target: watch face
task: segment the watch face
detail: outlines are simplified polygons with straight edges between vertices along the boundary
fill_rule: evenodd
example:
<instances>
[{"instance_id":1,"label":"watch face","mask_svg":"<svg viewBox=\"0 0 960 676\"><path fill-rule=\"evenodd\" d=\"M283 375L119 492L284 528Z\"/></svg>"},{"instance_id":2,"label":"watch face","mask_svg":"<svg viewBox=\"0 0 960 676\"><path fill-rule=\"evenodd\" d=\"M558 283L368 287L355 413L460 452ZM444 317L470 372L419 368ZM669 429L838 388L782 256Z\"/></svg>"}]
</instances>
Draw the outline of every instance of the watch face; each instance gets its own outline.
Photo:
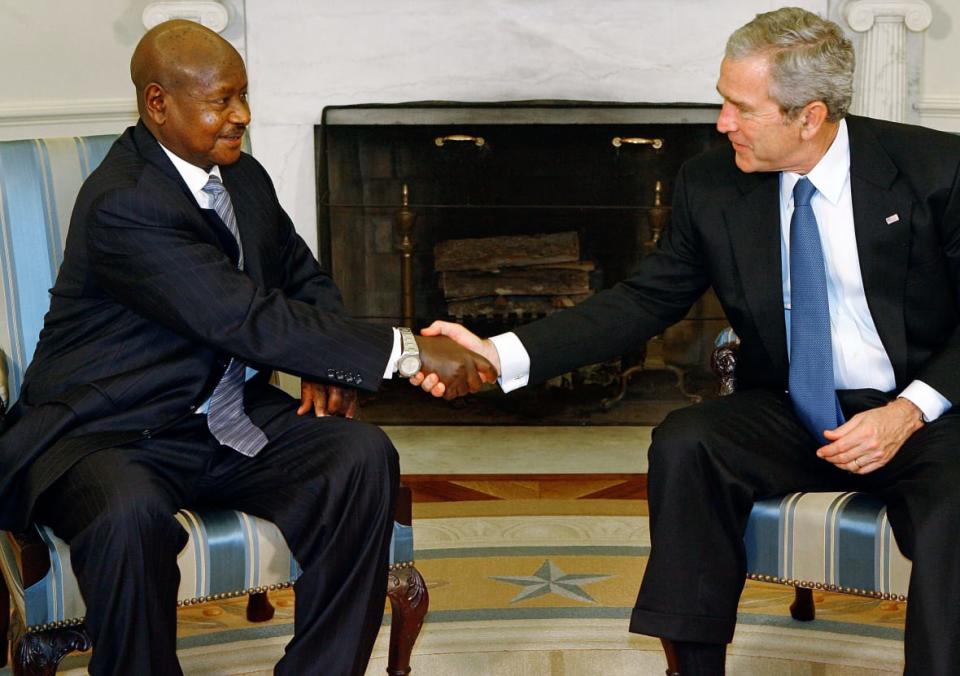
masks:
<instances>
[{"instance_id":1,"label":"watch face","mask_svg":"<svg viewBox=\"0 0 960 676\"><path fill-rule=\"evenodd\" d=\"M419 356L415 355L408 355L401 358L398 364L398 372L405 377L410 377L416 374L420 370L421 362Z\"/></svg>"}]
</instances>

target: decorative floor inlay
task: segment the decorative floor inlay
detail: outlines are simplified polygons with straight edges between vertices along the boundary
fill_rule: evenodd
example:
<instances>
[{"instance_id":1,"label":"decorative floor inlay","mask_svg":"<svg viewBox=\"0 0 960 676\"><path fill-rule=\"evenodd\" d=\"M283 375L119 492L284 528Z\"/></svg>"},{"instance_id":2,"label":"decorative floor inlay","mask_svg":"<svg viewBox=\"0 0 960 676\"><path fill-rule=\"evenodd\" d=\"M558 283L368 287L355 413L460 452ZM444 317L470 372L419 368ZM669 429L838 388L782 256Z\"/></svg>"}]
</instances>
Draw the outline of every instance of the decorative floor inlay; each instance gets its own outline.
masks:
<instances>
[{"instance_id":1,"label":"decorative floor inlay","mask_svg":"<svg viewBox=\"0 0 960 676\"><path fill-rule=\"evenodd\" d=\"M412 658L413 676L554 675L662 674L665 667L658 640L628 633L629 616L650 547L645 503L637 500L494 500L414 504L414 523L417 563L430 589L430 611ZM792 588L748 581L741 601L737 632L728 656L728 673L768 676L780 675L867 676L902 672L902 634L905 604L817 592L817 621L800 624L789 617ZM243 598L187 609L179 613L180 654L187 675L269 674L292 630L293 594L289 591L270 594L278 613L269 623L254 625L245 622ZM385 667L388 627L383 627L367 675L381 675ZM63 673L82 675L86 656L68 658Z\"/></svg>"}]
</instances>

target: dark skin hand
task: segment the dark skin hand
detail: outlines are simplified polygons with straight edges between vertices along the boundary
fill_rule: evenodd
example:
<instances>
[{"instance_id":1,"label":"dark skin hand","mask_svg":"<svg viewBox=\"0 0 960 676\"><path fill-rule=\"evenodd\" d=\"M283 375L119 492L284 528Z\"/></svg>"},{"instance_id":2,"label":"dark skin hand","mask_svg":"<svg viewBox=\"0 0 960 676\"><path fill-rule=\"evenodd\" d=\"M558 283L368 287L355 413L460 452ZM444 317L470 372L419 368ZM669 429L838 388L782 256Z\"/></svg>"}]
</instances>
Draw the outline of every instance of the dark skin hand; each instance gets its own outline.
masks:
<instances>
[{"instance_id":1,"label":"dark skin hand","mask_svg":"<svg viewBox=\"0 0 960 676\"><path fill-rule=\"evenodd\" d=\"M485 358L461 346L446 336L416 336L422 362L421 374L435 374L445 386L443 397L448 400L481 390L483 382L496 382L497 372L491 363Z\"/></svg>"},{"instance_id":2,"label":"dark skin hand","mask_svg":"<svg viewBox=\"0 0 960 676\"><path fill-rule=\"evenodd\" d=\"M303 415L313 410L315 417L324 417L330 415L338 415L348 418L355 418L359 412L359 402L357 389L301 380L301 404L297 411L297 415Z\"/></svg>"}]
</instances>

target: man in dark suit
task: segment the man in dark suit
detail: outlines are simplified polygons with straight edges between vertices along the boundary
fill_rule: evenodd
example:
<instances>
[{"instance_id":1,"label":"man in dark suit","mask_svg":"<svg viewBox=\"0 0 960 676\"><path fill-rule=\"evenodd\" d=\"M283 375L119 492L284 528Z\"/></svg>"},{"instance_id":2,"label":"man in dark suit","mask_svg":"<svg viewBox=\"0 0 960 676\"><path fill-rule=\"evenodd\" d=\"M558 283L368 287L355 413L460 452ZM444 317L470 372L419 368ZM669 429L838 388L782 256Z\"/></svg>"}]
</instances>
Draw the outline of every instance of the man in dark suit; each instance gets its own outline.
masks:
<instances>
[{"instance_id":1,"label":"man in dark suit","mask_svg":"<svg viewBox=\"0 0 960 676\"><path fill-rule=\"evenodd\" d=\"M283 211L264 168L239 148L250 119L244 63L228 42L198 24L174 20L150 30L136 48L131 64L141 120L119 139L79 192L60 271L36 352L0 440L0 527L15 531L34 515L70 544L72 564L87 607L86 624L93 642L91 674L180 674L175 652L177 555L188 537L173 517L178 508L208 506L241 509L277 524L303 571L296 584L295 634L276 670L285 674L362 674L384 613L386 567L398 477L397 452L378 428L355 420L356 388L375 390L382 378L423 369L438 374L456 390L479 389L476 367L490 372L489 363L446 338L413 339L400 330L357 322L346 314L334 283L320 268ZM304 378L302 405L266 382L273 368Z\"/></svg>"},{"instance_id":2,"label":"man in dark suit","mask_svg":"<svg viewBox=\"0 0 960 676\"><path fill-rule=\"evenodd\" d=\"M717 86L723 101L716 128L728 137L731 147L697 156L682 167L674 191L672 224L659 246L631 278L569 310L485 341L454 324L436 323L424 333L448 335L491 359L506 391L630 351L684 316L699 295L712 285L742 343L737 367L738 393L674 412L655 430L649 454L649 491L652 549L631 622L631 631L662 637L676 643L682 675L723 673L725 645L732 639L745 571L743 532L753 501L791 491L860 490L882 495L900 548L913 562L906 630L906 673L948 675L960 672L960 609L955 591L960 585L960 551L955 533L960 517L960 416L951 409L960 396L960 138L926 129L845 115L851 100L854 50L838 26L801 9L787 8L758 16L730 37ZM413 382L439 395L444 389L435 377L418 375Z\"/></svg>"}]
</instances>

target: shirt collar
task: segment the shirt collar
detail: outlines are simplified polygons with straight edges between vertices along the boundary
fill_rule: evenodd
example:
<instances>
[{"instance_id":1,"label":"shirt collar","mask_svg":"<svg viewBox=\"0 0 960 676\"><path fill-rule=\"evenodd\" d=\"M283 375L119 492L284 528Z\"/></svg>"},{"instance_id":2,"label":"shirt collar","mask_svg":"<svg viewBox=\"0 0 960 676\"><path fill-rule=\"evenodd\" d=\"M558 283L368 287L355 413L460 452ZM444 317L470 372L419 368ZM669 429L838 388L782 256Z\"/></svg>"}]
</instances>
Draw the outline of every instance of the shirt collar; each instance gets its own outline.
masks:
<instances>
[{"instance_id":1,"label":"shirt collar","mask_svg":"<svg viewBox=\"0 0 960 676\"><path fill-rule=\"evenodd\" d=\"M172 152L162 144L159 145L167 155L195 198L201 203L202 190L209 180L210 176L215 176L219 179L222 179L218 165L214 165L209 172L199 167L188 162Z\"/></svg>"},{"instance_id":2,"label":"shirt collar","mask_svg":"<svg viewBox=\"0 0 960 676\"><path fill-rule=\"evenodd\" d=\"M819 193L832 204L836 205L842 196L844 188L849 177L850 157L849 137L845 118L839 124L836 136L826 153L806 176L814 185ZM790 204L792 200L792 193L795 185L803 176L794 172L781 172L781 197L784 204Z\"/></svg>"}]
</instances>

